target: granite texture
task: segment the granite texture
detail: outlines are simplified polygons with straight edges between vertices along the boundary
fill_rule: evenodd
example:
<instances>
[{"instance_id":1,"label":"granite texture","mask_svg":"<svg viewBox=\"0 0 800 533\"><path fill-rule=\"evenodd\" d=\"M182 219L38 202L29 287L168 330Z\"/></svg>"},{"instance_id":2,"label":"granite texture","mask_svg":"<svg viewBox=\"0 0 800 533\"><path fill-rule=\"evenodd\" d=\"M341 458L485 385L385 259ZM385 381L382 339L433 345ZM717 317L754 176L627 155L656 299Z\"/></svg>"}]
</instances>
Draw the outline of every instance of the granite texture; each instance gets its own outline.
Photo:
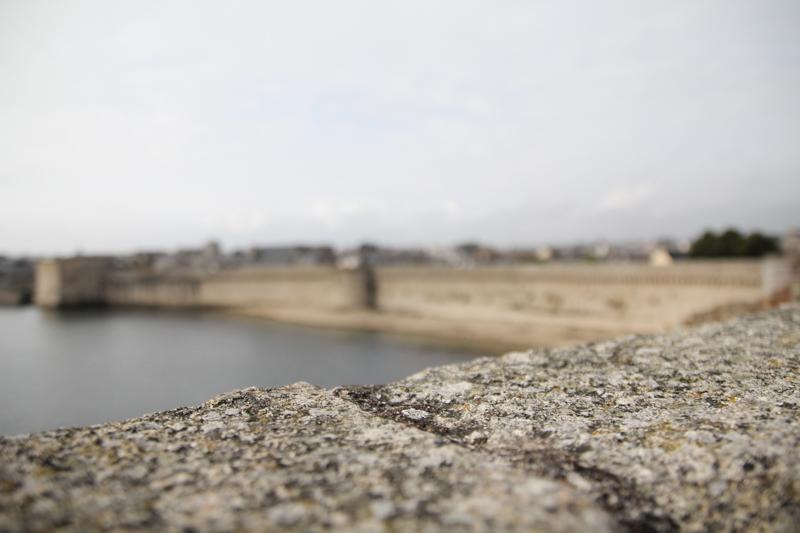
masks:
<instances>
[{"instance_id":1,"label":"granite texture","mask_svg":"<svg viewBox=\"0 0 800 533\"><path fill-rule=\"evenodd\" d=\"M244 389L219 396L202 406L158 413L125 422L0 438L0 531L649 531L797 531L800 517L800 307L795 305L725 323L554 350L535 350L431 369L390 385L341 387L329 392L303 383L272 389Z\"/></svg>"},{"instance_id":2,"label":"granite texture","mask_svg":"<svg viewBox=\"0 0 800 533\"><path fill-rule=\"evenodd\" d=\"M444 437L471 449L518 464L531 474L564 481L597 498L622 521L636 528L689 531L798 531L800 514L800 307L794 306L719 324L547 351L535 350L428 370L388 386L339 388L335 393L359 403L364 409Z\"/></svg>"},{"instance_id":3,"label":"granite texture","mask_svg":"<svg viewBox=\"0 0 800 533\"><path fill-rule=\"evenodd\" d=\"M562 483L527 475L504 459L476 453L427 432L369 414L325 390L303 383L268 390L246 389L219 396L201 407L179 409L121 423L56 431L3 439L0 476L0 531L74 531L126 529L165 531L384 531L388 524L395 531L562 531L614 531L616 521L585 494Z\"/></svg>"}]
</instances>

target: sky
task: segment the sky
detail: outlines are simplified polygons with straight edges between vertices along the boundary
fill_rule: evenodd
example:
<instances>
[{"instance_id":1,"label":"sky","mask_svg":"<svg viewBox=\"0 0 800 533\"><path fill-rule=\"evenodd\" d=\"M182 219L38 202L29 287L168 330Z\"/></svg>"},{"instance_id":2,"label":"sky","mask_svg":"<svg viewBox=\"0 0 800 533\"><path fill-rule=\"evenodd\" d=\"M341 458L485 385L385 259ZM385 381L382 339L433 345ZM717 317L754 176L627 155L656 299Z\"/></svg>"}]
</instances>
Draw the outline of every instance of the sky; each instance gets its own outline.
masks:
<instances>
[{"instance_id":1,"label":"sky","mask_svg":"<svg viewBox=\"0 0 800 533\"><path fill-rule=\"evenodd\" d=\"M739 228L777 234L800 224L800 5L797 1L495 1L275 2L217 1L0 1L0 254L112 253L196 247L213 238L226 250L293 243L355 246L366 241L388 246L448 246L470 241L505 247L696 236L705 229Z\"/></svg>"}]
</instances>

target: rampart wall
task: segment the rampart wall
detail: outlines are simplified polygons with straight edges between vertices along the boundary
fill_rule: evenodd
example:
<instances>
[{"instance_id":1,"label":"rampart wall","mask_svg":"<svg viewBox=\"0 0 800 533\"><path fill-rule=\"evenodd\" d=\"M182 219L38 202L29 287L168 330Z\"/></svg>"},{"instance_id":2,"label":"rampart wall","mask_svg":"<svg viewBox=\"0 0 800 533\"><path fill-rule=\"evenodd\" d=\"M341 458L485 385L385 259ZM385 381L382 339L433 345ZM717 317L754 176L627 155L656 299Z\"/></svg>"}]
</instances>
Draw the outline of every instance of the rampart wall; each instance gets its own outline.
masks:
<instances>
[{"instance_id":1,"label":"rampart wall","mask_svg":"<svg viewBox=\"0 0 800 533\"><path fill-rule=\"evenodd\" d=\"M363 272L316 266L295 267L280 267L252 268L201 274L161 274L130 272L110 272L106 278L105 294L107 303L114 305L132 305L176 307L236 308L261 306L292 309L342 310L365 307Z\"/></svg>"},{"instance_id":2,"label":"rampart wall","mask_svg":"<svg viewBox=\"0 0 800 533\"><path fill-rule=\"evenodd\" d=\"M331 267L317 266L299 266L295 267L277 267L228 271L212 274L203 278L200 290L200 299L203 304L218 307L242 307L265 306L285 308L310 308L336 311L337 310L360 309L367 306L367 296L364 270L344 270Z\"/></svg>"},{"instance_id":3,"label":"rampart wall","mask_svg":"<svg viewBox=\"0 0 800 533\"><path fill-rule=\"evenodd\" d=\"M171 275L131 272L111 272L106 277L104 293L105 297L105 302L111 305L132 306L147 306L173 308L200 307L202 303L200 290L201 284L201 277L196 275Z\"/></svg>"},{"instance_id":4,"label":"rampart wall","mask_svg":"<svg viewBox=\"0 0 800 533\"><path fill-rule=\"evenodd\" d=\"M612 338L625 334L655 332L691 322L696 316L711 316L714 309L753 310L779 282L782 270L773 263L751 260L689 262L663 267L634 264L557 264L459 269L439 267L379 267L371 269L344 270L329 266L268 267L221 271L213 273L183 272L161 273L113 270L100 258L76 258L39 264L37 272L37 304L51 307L98 303L120 306L149 306L169 308L211 308L294 323L352 329L386 331L441 337L467 342L480 341L487 345L502 342L506 348L529 346L554 346Z\"/></svg>"},{"instance_id":5,"label":"rampart wall","mask_svg":"<svg viewBox=\"0 0 800 533\"><path fill-rule=\"evenodd\" d=\"M386 268L377 270L378 307L385 312L432 318L463 319L480 317L516 322L534 317L565 323L581 322L599 327L620 327L635 332L649 332L680 325L696 313L716 307L737 303L756 302L763 296L761 263L757 261L726 261L722 262L697 262L666 267L654 267L643 265L588 264L573 265L553 264L524 267L489 268L462 270L419 268Z\"/></svg>"},{"instance_id":6,"label":"rampart wall","mask_svg":"<svg viewBox=\"0 0 800 533\"><path fill-rule=\"evenodd\" d=\"M35 278L34 297L37 304L46 307L58 307L82 305L93 305L105 303L105 279L110 267L110 259L105 257L77 257L66 260L57 260L43 261L37 264Z\"/></svg>"}]
</instances>

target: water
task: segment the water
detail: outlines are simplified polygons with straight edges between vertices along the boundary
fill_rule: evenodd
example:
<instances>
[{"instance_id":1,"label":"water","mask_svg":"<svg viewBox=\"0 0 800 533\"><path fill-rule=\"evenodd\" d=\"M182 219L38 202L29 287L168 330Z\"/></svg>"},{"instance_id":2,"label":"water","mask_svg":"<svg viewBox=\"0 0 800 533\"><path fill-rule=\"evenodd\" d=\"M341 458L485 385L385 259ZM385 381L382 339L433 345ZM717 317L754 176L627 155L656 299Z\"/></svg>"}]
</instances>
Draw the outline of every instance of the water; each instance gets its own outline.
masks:
<instances>
[{"instance_id":1,"label":"water","mask_svg":"<svg viewBox=\"0 0 800 533\"><path fill-rule=\"evenodd\" d=\"M122 420L157 411L200 404L221 393L250 386L269 387L304 381L326 388L350 384L380 384L398 380L428 367L463 361L485 354L434 347L377 334L357 334L281 325L202 314L107 310L44 311L34 307L0 309L0 436L71 426L80 426Z\"/></svg>"}]
</instances>

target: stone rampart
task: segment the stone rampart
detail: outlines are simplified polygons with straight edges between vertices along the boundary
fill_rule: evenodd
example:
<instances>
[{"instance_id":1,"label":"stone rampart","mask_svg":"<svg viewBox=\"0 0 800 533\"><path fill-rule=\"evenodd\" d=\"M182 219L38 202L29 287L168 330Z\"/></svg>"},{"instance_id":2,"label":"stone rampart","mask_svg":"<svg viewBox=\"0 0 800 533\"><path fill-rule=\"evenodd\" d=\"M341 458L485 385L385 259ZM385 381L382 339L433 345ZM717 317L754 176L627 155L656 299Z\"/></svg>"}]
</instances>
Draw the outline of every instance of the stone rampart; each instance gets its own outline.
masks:
<instances>
[{"instance_id":1,"label":"stone rampart","mask_svg":"<svg viewBox=\"0 0 800 533\"><path fill-rule=\"evenodd\" d=\"M36 286L36 302L43 307L64 307L86 304L105 304L121 306L142 306L176 308L241 308L260 306L288 309L342 310L367 307L367 292L363 270L343 270L325 266L266 267L229 270L212 273L185 271L156 273L112 269L107 258L73 258L41 262L37 267Z\"/></svg>"},{"instance_id":2,"label":"stone rampart","mask_svg":"<svg viewBox=\"0 0 800 533\"><path fill-rule=\"evenodd\" d=\"M108 272L105 277L104 284L104 301L110 305L125 306L143 306L173 308L194 308L203 306L200 289L202 280L200 276L189 274L161 274L130 272Z\"/></svg>"},{"instance_id":3,"label":"stone rampart","mask_svg":"<svg viewBox=\"0 0 800 533\"><path fill-rule=\"evenodd\" d=\"M759 261L717 261L679 264L668 267L622 264L554 264L525 267L501 267L464 270L422 268L386 268L377 270L378 307L387 312L434 318L451 319L483 317L510 322L544 320L567 327L575 323L616 332L651 332L680 325L696 313L719 306L745 302L756 302L763 297L762 266Z\"/></svg>"},{"instance_id":4,"label":"stone rampart","mask_svg":"<svg viewBox=\"0 0 800 533\"><path fill-rule=\"evenodd\" d=\"M519 348L533 345L547 347L614 338L629 333L647 333L754 309L787 278L781 262L749 260L695 261L660 267L637 264L583 264L555 263L542 265L464 269L425 267L380 267L369 270L344 270L329 266L264 267L223 270L217 272L177 271L160 273L111 269L104 258L76 258L39 264L37 272L37 302L48 307L105 302L110 305L224 309L231 312L308 325L414 334L444 338L477 346Z\"/></svg>"},{"instance_id":5,"label":"stone rampart","mask_svg":"<svg viewBox=\"0 0 800 533\"><path fill-rule=\"evenodd\" d=\"M202 280L200 292L200 300L203 304L216 307L239 308L262 306L280 308L307 308L336 311L367 308L367 292L365 284L365 272L361 270L346 270L323 266L293 266L291 267L267 267L225 271L205 276Z\"/></svg>"},{"instance_id":6,"label":"stone rampart","mask_svg":"<svg viewBox=\"0 0 800 533\"><path fill-rule=\"evenodd\" d=\"M198 407L177 409L123 422L0 438L0 531L161 531L172 532L267 531L290 532L344 531L694 532L795 532L800 521L800 308L793 305L734 321L552 350L532 350L426 370L394 384L320 389L304 383L270 389L248 388L221 395Z\"/></svg>"},{"instance_id":7,"label":"stone rampart","mask_svg":"<svg viewBox=\"0 0 800 533\"><path fill-rule=\"evenodd\" d=\"M37 305L44 307L55 307L89 305L93 305L105 303L105 278L110 267L111 259L106 257L77 257L65 260L55 260L43 261L37 264L35 277L34 298Z\"/></svg>"}]
</instances>

